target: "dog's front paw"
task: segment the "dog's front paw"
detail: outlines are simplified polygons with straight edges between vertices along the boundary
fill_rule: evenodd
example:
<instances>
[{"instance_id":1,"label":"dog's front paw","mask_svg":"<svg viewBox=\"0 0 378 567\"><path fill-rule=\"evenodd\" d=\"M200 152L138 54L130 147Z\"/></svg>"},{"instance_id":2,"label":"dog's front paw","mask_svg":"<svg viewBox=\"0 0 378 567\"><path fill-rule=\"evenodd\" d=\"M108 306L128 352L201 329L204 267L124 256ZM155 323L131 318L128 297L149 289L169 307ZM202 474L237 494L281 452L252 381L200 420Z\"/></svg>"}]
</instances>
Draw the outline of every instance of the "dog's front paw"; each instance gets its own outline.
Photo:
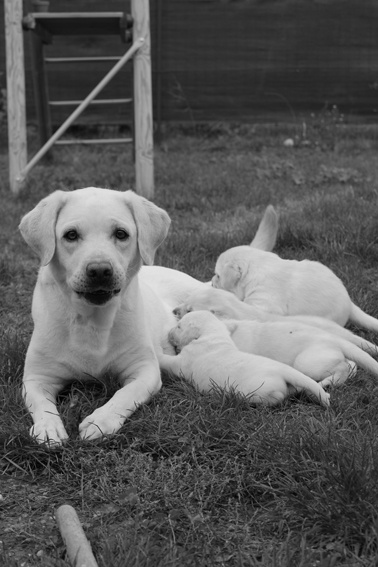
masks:
<instances>
[{"instance_id":1,"label":"dog's front paw","mask_svg":"<svg viewBox=\"0 0 378 567\"><path fill-rule=\"evenodd\" d=\"M50 416L49 419L44 419L34 423L30 430L30 435L40 444L46 445L50 449L58 448L68 439L68 435L63 425L62 421L58 417Z\"/></svg>"},{"instance_id":2,"label":"dog's front paw","mask_svg":"<svg viewBox=\"0 0 378 567\"><path fill-rule=\"evenodd\" d=\"M90 415L85 418L79 426L79 435L84 440L92 440L100 438L106 435L110 435L116 433L122 426L125 420L125 416L114 415L110 415L99 408Z\"/></svg>"}]
</instances>

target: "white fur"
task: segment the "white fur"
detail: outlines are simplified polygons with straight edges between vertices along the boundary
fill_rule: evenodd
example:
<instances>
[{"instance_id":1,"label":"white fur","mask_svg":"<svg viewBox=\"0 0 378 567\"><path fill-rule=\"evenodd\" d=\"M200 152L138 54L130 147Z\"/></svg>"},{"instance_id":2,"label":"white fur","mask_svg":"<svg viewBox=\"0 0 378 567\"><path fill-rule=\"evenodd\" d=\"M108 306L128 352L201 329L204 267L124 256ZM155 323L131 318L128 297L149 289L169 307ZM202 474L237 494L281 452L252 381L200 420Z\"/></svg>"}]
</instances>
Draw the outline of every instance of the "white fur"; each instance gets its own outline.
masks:
<instances>
[{"instance_id":1,"label":"white fur","mask_svg":"<svg viewBox=\"0 0 378 567\"><path fill-rule=\"evenodd\" d=\"M255 249L250 246L239 246L228 250L220 255L216 263L215 272L212 282L214 287L230 291L236 295L239 299L253 306L281 315L312 315L321 316L334 321L343 326L349 321L361 326L378 332L378 320L366 314L359 308L353 304L343 283L329 268L318 262L306 260L301 261L291 260L284 260L274 253Z\"/></svg>"},{"instance_id":2,"label":"white fur","mask_svg":"<svg viewBox=\"0 0 378 567\"><path fill-rule=\"evenodd\" d=\"M354 362L378 378L378 363L366 353L356 346L345 340L323 330L317 329L308 325L288 320L269 322L226 320L225 323L236 346L242 351L271 358L289 365L307 375L324 386L330 384L339 385L346 381L351 371L349 360Z\"/></svg>"},{"instance_id":3,"label":"white fur","mask_svg":"<svg viewBox=\"0 0 378 567\"><path fill-rule=\"evenodd\" d=\"M305 315L285 316L270 313L262 309L241 301L232 293L224 290L211 287L197 288L189 294L184 302L177 306L174 310L175 315L181 318L188 312L202 310L208 310L214 313L217 317L231 319L257 321L264 322L269 321L273 322L278 321L294 324L302 323L328 332L337 337L344 339L374 355L377 355L377 346L363 338L356 335L333 321L321 317Z\"/></svg>"},{"instance_id":4,"label":"white fur","mask_svg":"<svg viewBox=\"0 0 378 567\"><path fill-rule=\"evenodd\" d=\"M176 375L182 374L186 379L191 380L203 391L209 391L215 384L223 388L232 388L248 396L251 402L255 404L276 405L283 401L292 391L304 391L314 399L325 406L329 405L329 396L320 385L307 376L285 364L260 356L245 353L238 350L230 337L228 330L224 324L208 311L196 311L185 315L169 333L170 341L181 351L175 356L160 354L159 359L161 367Z\"/></svg>"},{"instance_id":5,"label":"white fur","mask_svg":"<svg viewBox=\"0 0 378 567\"><path fill-rule=\"evenodd\" d=\"M26 357L23 385L23 395L34 422L31 433L41 443L60 444L68 437L56 407L56 395L74 379L86 380L100 378L104 372L111 371L118 379L122 387L105 405L97 409L80 424L79 430L81 438L92 439L116 432L132 412L161 388L161 378L155 351L166 339L166 334L174 319L169 306L164 304L146 284L138 285L138 272L143 262L152 263L155 251L167 234L170 221L166 212L130 191L122 193L105 189L88 188L70 192L57 191L44 199L21 220L20 229L26 241L40 257L42 265L34 292L32 310L34 330ZM111 278L100 280L89 276L89 267L108 267L114 272ZM100 289L109 292L109 299L102 304L93 304L92 299L101 301ZM68 240L73 231L77 231L78 239Z\"/></svg>"}]
</instances>

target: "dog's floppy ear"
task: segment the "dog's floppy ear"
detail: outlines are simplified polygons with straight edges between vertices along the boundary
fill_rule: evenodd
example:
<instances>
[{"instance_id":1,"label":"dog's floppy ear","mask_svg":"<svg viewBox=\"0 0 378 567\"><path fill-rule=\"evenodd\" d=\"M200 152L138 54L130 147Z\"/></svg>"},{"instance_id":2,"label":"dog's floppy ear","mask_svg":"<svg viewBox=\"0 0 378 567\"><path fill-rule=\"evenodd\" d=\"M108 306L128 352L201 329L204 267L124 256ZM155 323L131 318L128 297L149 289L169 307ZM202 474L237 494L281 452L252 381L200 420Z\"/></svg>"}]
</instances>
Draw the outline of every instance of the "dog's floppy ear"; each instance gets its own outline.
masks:
<instances>
[{"instance_id":1,"label":"dog's floppy ear","mask_svg":"<svg viewBox=\"0 0 378 567\"><path fill-rule=\"evenodd\" d=\"M233 263L229 262L224 265L222 273L222 287L227 290L231 290L235 288L239 282L245 271L245 268L242 262L238 262L234 261Z\"/></svg>"},{"instance_id":2,"label":"dog's floppy ear","mask_svg":"<svg viewBox=\"0 0 378 567\"><path fill-rule=\"evenodd\" d=\"M279 218L277 213L272 205L268 205L266 209L257 231L250 245L251 247L266 251L272 251L276 243L277 236L279 224Z\"/></svg>"},{"instance_id":3,"label":"dog's floppy ear","mask_svg":"<svg viewBox=\"0 0 378 567\"><path fill-rule=\"evenodd\" d=\"M55 232L55 228L58 215L65 201L66 192L57 190L39 202L35 208L23 217L19 226L20 231L26 242L39 257L43 266L47 265L52 259L54 255L56 242Z\"/></svg>"},{"instance_id":4,"label":"dog's floppy ear","mask_svg":"<svg viewBox=\"0 0 378 567\"><path fill-rule=\"evenodd\" d=\"M198 339L201 335L201 331L199 327L194 325L191 325L183 331L180 341L182 346L185 346L193 341Z\"/></svg>"},{"instance_id":5,"label":"dog's floppy ear","mask_svg":"<svg viewBox=\"0 0 378 567\"><path fill-rule=\"evenodd\" d=\"M125 191L125 197L127 202L130 207L133 214L137 229L137 233L138 245L141 256L145 264L152 265L154 260L155 253L157 249L166 238L170 224L170 217L165 211L146 199L136 194L132 191Z\"/></svg>"}]
</instances>

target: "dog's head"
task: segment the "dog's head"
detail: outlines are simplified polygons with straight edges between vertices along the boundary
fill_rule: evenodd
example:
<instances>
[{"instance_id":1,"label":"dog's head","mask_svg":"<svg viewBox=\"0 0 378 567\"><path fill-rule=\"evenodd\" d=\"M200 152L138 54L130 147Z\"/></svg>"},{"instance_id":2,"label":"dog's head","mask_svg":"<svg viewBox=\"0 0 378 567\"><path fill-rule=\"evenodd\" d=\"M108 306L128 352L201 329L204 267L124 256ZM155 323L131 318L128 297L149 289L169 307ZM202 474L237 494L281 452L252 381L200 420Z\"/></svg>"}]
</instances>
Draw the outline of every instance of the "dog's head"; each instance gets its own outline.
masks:
<instances>
[{"instance_id":1,"label":"dog's head","mask_svg":"<svg viewBox=\"0 0 378 567\"><path fill-rule=\"evenodd\" d=\"M77 297L95 305L103 305L119 294L144 263L149 265L153 263L155 252L167 235L170 222L168 214L154 204L130 191L122 192L90 187L70 192L56 191L42 201L22 219L19 227L23 237L40 258L42 266L50 265L53 274L58 283Z\"/></svg>"},{"instance_id":2,"label":"dog's head","mask_svg":"<svg viewBox=\"0 0 378 567\"><path fill-rule=\"evenodd\" d=\"M222 323L209 311L192 311L185 314L175 327L171 329L168 335L169 340L174 347L179 351L185 346L202 336L220 332L221 329L227 330Z\"/></svg>"},{"instance_id":3,"label":"dog's head","mask_svg":"<svg viewBox=\"0 0 378 567\"><path fill-rule=\"evenodd\" d=\"M243 281L249 270L250 261L250 257L254 252L250 246L241 246L239 247L231 248L220 255L216 263L215 269L215 273L212 279L212 286L221 289L231 292L237 297L242 300L244 300Z\"/></svg>"}]
</instances>

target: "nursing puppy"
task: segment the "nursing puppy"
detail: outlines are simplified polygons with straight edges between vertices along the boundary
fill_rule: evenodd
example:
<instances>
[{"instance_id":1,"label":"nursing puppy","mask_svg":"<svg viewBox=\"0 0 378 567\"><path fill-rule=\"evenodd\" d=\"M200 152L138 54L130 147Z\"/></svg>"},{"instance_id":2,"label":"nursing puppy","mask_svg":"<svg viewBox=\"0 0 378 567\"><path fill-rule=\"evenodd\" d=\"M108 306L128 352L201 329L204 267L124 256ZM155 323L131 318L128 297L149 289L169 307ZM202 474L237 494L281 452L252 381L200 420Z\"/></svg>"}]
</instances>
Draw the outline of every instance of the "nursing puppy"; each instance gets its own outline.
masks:
<instances>
[{"instance_id":1,"label":"nursing puppy","mask_svg":"<svg viewBox=\"0 0 378 567\"><path fill-rule=\"evenodd\" d=\"M169 339L179 352L176 356L161 354L159 360L161 367L165 370L177 375L181 374L198 386L201 391L210 391L214 384L224 388L234 389L246 395L253 404L260 404L272 406L279 404L293 391L304 391L310 396L324 406L329 406L329 396L319 384L297 370L279 362L259 356L245 353L238 350L233 342L225 325L208 311L197 311L185 315L169 333Z\"/></svg>"},{"instance_id":2,"label":"nursing puppy","mask_svg":"<svg viewBox=\"0 0 378 567\"><path fill-rule=\"evenodd\" d=\"M285 316L274 314L254 306L241 301L232 293L224 290L211 287L201 287L193 291L187 296L186 300L174 309L173 313L180 318L184 316L187 312L202 310L208 310L215 314L218 318L265 322L269 321L272 322L290 322L294 325L299 323L309 325L330 333L334 336L339 337L374 355L378 352L376 345L356 335L333 321L321 317L301 315Z\"/></svg>"},{"instance_id":3,"label":"nursing puppy","mask_svg":"<svg viewBox=\"0 0 378 567\"><path fill-rule=\"evenodd\" d=\"M365 352L356 346L345 340L320 329L316 329L308 325L291 321L262 322L250 321L224 320L224 322L230 333L231 337L238 349L253 354L268 357L293 367L325 386L332 384L339 385L346 381L352 371L349 359L378 378L378 363Z\"/></svg>"},{"instance_id":4,"label":"nursing puppy","mask_svg":"<svg viewBox=\"0 0 378 567\"><path fill-rule=\"evenodd\" d=\"M227 290L233 293L241 300L253 306L281 315L314 315L328 318L343 326L349 321L360 327L378 332L378 320L365 313L352 302L346 289L342 282L330 269L318 262L306 260L301 261L289 260L284 260L274 253L255 249L249 246L239 246L230 249L221 254L217 260L212 285L216 288Z\"/></svg>"}]
</instances>

